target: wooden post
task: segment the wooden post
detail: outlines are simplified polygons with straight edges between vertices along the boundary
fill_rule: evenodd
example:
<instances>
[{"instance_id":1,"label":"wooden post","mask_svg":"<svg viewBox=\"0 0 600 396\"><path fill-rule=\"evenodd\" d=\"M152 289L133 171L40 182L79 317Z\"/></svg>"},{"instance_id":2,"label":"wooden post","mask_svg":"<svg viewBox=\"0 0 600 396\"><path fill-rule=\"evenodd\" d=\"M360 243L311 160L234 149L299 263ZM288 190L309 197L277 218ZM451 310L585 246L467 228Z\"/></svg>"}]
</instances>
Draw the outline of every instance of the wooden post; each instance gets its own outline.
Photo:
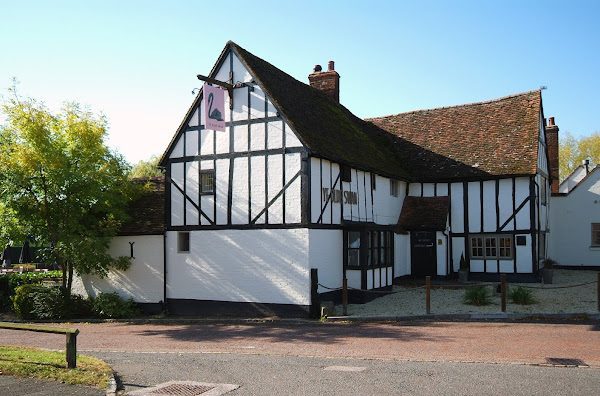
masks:
<instances>
[{"instance_id":1,"label":"wooden post","mask_svg":"<svg viewBox=\"0 0 600 396\"><path fill-rule=\"evenodd\" d=\"M310 273L311 289L311 301L310 310L309 314L312 319L320 319L320 300L318 294L318 269L313 268Z\"/></svg>"},{"instance_id":2,"label":"wooden post","mask_svg":"<svg viewBox=\"0 0 600 396\"><path fill-rule=\"evenodd\" d=\"M345 277L343 280L342 297L343 311L343 315L346 316L348 315L347 311L348 299L348 287L347 280Z\"/></svg>"},{"instance_id":3,"label":"wooden post","mask_svg":"<svg viewBox=\"0 0 600 396\"><path fill-rule=\"evenodd\" d=\"M502 312L506 312L507 292L506 278L506 274L502 274L500 275L501 281L501 310Z\"/></svg>"},{"instance_id":4,"label":"wooden post","mask_svg":"<svg viewBox=\"0 0 600 396\"><path fill-rule=\"evenodd\" d=\"M67 368L71 369L76 367L76 357L77 353L76 348L76 341L77 333L66 333L66 352Z\"/></svg>"},{"instance_id":5,"label":"wooden post","mask_svg":"<svg viewBox=\"0 0 600 396\"><path fill-rule=\"evenodd\" d=\"M429 314L431 313L430 301L431 283L431 278L430 276L426 276L426 313Z\"/></svg>"}]
</instances>

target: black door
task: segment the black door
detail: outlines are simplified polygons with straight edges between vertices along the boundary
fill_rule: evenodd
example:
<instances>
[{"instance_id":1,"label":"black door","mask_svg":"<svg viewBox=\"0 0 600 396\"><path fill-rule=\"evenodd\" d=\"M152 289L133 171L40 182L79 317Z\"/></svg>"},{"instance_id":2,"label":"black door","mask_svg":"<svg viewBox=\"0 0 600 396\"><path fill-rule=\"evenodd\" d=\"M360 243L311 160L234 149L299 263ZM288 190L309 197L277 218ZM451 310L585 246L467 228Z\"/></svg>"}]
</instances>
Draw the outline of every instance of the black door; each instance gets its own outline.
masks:
<instances>
[{"instance_id":1,"label":"black door","mask_svg":"<svg viewBox=\"0 0 600 396\"><path fill-rule=\"evenodd\" d=\"M417 231L415 232L411 232L411 272L413 276L423 277L426 276L435 276L437 272L436 238L436 233L429 231Z\"/></svg>"}]
</instances>

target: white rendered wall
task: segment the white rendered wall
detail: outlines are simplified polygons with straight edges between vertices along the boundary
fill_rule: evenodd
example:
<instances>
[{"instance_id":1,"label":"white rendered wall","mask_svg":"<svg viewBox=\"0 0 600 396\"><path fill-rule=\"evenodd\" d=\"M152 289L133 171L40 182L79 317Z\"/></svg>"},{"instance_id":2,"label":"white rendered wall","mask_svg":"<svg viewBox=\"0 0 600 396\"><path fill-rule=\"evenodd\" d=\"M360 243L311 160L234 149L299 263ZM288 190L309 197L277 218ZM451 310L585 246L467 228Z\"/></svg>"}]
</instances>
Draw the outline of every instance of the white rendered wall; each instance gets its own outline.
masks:
<instances>
[{"instance_id":1,"label":"white rendered wall","mask_svg":"<svg viewBox=\"0 0 600 396\"><path fill-rule=\"evenodd\" d=\"M325 230L309 229L309 262L310 268L317 268L319 283L330 288L337 288L342 287L343 273L343 230ZM318 293L324 293L332 291L319 286Z\"/></svg>"},{"instance_id":2,"label":"white rendered wall","mask_svg":"<svg viewBox=\"0 0 600 396\"><path fill-rule=\"evenodd\" d=\"M229 95L225 93L225 131L198 129L205 124L203 99L199 101L184 124L184 128L170 152L169 159L176 161L170 163L171 179L179 188L172 185L170 189L171 205L171 225L207 226L228 224L228 210L231 209L231 224L298 224L301 220L301 179L297 175L301 168L301 143L291 128L279 115L273 104L258 85L252 83L253 78L235 55L231 52L217 69L216 78L225 81L229 79L229 72L233 71L233 81L251 83L253 89L246 87L234 89L233 110L229 110ZM216 193L198 196L199 171L214 170L216 177ZM228 209L228 195L232 192L232 207ZM284 154L284 149L295 149L297 151ZM240 122L240 125L226 125L232 121ZM227 158L227 154L237 154L234 159ZM290 183L281 195L283 186ZM271 199L276 200L269 206ZM231 177L232 186L228 185Z\"/></svg>"},{"instance_id":3,"label":"white rendered wall","mask_svg":"<svg viewBox=\"0 0 600 396\"><path fill-rule=\"evenodd\" d=\"M444 276L448 274L447 267L447 240L446 242L447 237L440 231L436 231L436 244L437 266L437 276Z\"/></svg>"},{"instance_id":4,"label":"white rendered wall","mask_svg":"<svg viewBox=\"0 0 600 396\"><path fill-rule=\"evenodd\" d=\"M560 265L571 266L600 266L600 248L591 246L591 223L600 223L600 171L595 171L579 185L566 196L551 196L551 231L548 235L549 241L549 248L548 257L557 261Z\"/></svg>"},{"instance_id":5,"label":"white rendered wall","mask_svg":"<svg viewBox=\"0 0 600 396\"><path fill-rule=\"evenodd\" d=\"M116 292L122 297L126 299L132 298L135 302L146 303L157 303L163 301L163 242L164 238L161 234L151 236L120 236L113 238L109 248L110 255L114 257L125 256L130 257L130 247L129 242L134 242L134 258L129 269L125 271L110 271L106 279L93 275L74 276L72 293L81 295L95 297L101 292Z\"/></svg>"},{"instance_id":6,"label":"white rendered wall","mask_svg":"<svg viewBox=\"0 0 600 396\"><path fill-rule=\"evenodd\" d=\"M350 170L351 182L342 182L339 177L340 167L337 163L324 159L312 157L310 162L311 170L311 187L310 191L311 205L311 219L312 223L333 224L341 224L341 220L360 222L372 222L383 225L396 224L399 216L406 190L406 183L398 180L398 198L390 195L390 179L382 176L352 168ZM371 177L374 181L375 189L372 189ZM355 200L348 198L349 193Z\"/></svg>"},{"instance_id":7,"label":"white rendered wall","mask_svg":"<svg viewBox=\"0 0 600 396\"><path fill-rule=\"evenodd\" d=\"M167 298L239 302L250 302L306 305L310 305L310 291L309 240L308 229L262 229L258 230L232 230L194 231L190 232L190 253L177 253L177 232L167 232Z\"/></svg>"},{"instance_id":8,"label":"white rendered wall","mask_svg":"<svg viewBox=\"0 0 600 396\"><path fill-rule=\"evenodd\" d=\"M396 277L410 275L411 271L410 237L408 234L394 234L395 249L394 250L395 258L394 269L394 273Z\"/></svg>"}]
</instances>

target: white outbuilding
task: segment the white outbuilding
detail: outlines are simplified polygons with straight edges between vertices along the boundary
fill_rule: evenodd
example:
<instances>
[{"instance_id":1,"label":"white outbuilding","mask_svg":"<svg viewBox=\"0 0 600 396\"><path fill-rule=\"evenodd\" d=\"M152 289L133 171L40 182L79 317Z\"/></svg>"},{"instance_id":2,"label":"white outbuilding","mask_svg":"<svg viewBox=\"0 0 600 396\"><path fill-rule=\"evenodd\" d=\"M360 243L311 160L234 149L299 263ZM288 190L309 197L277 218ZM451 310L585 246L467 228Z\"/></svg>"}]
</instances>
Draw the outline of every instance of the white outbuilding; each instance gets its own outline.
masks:
<instances>
[{"instance_id":1,"label":"white outbuilding","mask_svg":"<svg viewBox=\"0 0 600 396\"><path fill-rule=\"evenodd\" d=\"M575 169L561 184L558 193L551 196L552 206L550 223L552 231L550 235L550 244L548 256L557 262L561 266L586 268L584 267L600 268L600 168L597 166L590 170L589 163L585 163Z\"/></svg>"}]
</instances>

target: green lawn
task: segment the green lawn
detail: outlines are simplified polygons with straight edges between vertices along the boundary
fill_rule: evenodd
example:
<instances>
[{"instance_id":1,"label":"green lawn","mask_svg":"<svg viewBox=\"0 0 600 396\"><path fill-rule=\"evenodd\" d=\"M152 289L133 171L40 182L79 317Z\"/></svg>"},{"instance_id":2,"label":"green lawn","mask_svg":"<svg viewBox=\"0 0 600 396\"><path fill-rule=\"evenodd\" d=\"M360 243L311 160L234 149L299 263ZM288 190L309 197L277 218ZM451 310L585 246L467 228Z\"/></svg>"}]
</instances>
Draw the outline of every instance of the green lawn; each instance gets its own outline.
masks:
<instances>
[{"instance_id":1,"label":"green lawn","mask_svg":"<svg viewBox=\"0 0 600 396\"><path fill-rule=\"evenodd\" d=\"M82 355L77 356L77 369L66 369L65 352L58 352L42 350L33 348L10 346L0 346L0 372L5 375L10 375L26 377L32 377L60 381L69 384L79 384L93 386L104 390L108 384L109 377L112 373L110 366L105 362L99 359L93 357Z\"/></svg>"}]
</instances>

